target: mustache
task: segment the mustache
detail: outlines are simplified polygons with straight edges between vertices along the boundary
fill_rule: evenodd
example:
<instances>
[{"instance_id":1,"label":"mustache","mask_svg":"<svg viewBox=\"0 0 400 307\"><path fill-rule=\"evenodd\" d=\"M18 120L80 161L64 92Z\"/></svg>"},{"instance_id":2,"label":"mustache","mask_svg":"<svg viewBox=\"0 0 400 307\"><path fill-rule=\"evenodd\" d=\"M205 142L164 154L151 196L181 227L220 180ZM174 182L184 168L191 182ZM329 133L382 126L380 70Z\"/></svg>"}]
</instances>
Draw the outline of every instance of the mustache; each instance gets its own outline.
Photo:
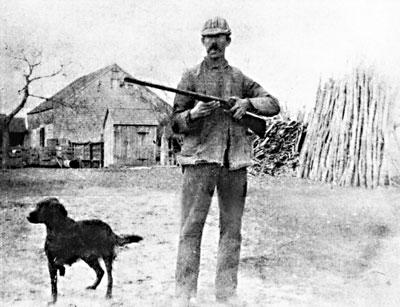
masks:
<instances>
[{"instance_id":1,"label":"mustache","mask_svg":"<svg viewBox=\"0 0 400 307\"><path fill-rule=\"evenodd\" d=\"M207 50L208 52L212 50L220 51L220 50L219 46L215 43L211 45L210 46Z\"/></svg>"}]
</instances>

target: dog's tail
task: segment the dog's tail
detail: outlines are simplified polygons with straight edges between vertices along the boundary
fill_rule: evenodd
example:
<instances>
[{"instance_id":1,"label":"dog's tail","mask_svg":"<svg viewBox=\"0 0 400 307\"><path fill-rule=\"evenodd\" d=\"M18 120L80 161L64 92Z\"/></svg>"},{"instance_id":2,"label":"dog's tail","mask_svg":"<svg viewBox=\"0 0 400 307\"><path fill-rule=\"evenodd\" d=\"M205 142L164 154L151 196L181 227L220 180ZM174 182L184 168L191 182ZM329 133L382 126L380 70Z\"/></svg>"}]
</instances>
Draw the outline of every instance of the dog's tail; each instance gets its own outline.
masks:
<instances>
[{"instance_id":1,"label":"dog's tail","mask_svg":"<svg viewBox=\"0 0 400 307\"><path fill-rule=\"evenodd\" d=\"M144 239L143 238L143 237L136 235L122 235L120 236L116 235L116 241L119 246L122 246L131 243L139 242Z\"/></svg>"}]
</instances>

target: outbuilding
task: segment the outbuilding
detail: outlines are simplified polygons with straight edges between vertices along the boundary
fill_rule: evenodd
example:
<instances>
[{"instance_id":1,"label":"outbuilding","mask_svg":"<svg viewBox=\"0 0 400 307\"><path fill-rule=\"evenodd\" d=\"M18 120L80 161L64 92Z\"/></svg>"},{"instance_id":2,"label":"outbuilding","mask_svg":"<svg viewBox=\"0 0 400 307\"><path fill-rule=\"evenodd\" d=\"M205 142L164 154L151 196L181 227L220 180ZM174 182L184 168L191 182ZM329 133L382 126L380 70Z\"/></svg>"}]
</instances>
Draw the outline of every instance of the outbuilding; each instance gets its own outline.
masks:
<instances>
[{"instance_id":1,"label":"outbuilding","mask_svg":"<svg viewBox=\"0 0 400 307\"><path fill-rule=\"evenodd\" d=\"M118 108L112 108L107 110L104 120L103 128L104 152L104 166L133 166L152 165L156 163L157 147L157 128L159 124L155 113L150 109Z\"/></svg>"},{"instance_id":2,"label":"outbuilding","mask_svg":"<svg viewBox=\"0 0 400 307\"><path fill-rule=\"evenodd\" d=\"M116 63L81 77L77 79L48 99L44 101L28 113L28 123L30 138L30 146L44 152L54 149L54 146L66 145L72 148L74 158L83 162L83 166L108 166L112 164L119 165L147 165L155 163L155 146L160 147L163 133L167 132L167 137L171 139L169 118L172 112L172 107L151 90L144 86L127 84L123 83L124 77L133 77L120 68ZM104 133L105 124L109 125L111 135ZM144 148L137 148L137 144L143 144ZM107 163L102 159L107 158ZM108 154L103 150L109 150ZM135 152L130 152L133 148Z\"/></svg>"}]
</instances>

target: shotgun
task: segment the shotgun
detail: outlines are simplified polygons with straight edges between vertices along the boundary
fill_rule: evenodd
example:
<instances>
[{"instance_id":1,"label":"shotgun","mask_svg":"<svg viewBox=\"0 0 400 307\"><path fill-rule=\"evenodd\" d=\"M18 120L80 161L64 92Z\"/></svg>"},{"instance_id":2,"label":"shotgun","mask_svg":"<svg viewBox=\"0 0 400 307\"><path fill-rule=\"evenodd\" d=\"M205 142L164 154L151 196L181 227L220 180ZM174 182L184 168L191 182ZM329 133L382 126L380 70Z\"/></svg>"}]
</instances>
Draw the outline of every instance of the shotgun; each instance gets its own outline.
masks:
<instances>
[{"instance_id":1,"label":"shotgun","mask_svg":"<svg viewBox=\"0 0 400 307\"><path fill-rule=\"evenodd\" d=\"M219 97L211 96L195 92L178 89L166 86L148 82L140 80L130 77L124 77L124 83L136 84L156 88L162 90L176 93L184 96L188 96L200 101L208 102L213 100L221 102L221 107L225 109L229 109L233 106L233 102ZM261 138L265 137L266 126L266 122L264 118L255 114L247 111L239 121L241 123L248 128L254 133Z\"/></svg>"}]
</instances>

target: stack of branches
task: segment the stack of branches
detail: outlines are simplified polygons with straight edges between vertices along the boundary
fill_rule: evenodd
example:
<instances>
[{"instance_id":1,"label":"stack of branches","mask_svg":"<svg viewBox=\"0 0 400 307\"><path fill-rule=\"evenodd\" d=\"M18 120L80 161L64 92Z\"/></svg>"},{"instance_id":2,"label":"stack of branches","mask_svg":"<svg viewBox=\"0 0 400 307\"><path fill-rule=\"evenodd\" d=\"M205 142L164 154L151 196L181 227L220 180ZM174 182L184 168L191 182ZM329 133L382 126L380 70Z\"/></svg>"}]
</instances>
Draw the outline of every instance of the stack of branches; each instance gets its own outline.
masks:
<instances>
[{"instance_id":1,"label":"stack of branches","mask_svg":"<svg viewBox=\"0 0 400 307\"><path fill-rule=\"evenodd\" d=\"M396 96L391 95L388 87L374 75L373 71L361 68L357 68L352 75L338 81L331 79L322 86L320 85L317 92L316 103L309 124L304 146L300 158L300 166L298 170L298 177L332 183L344 186L352 186L375 187L379 185L388 185L389 177L385 165L385 152L388 136L388 118L390 108Z\"/></svg>"},{"instance_id":2,"label":"stack of branches","mask_svg":"<svg viewBox=\"0 0 400 307\"><path fill-rule=\"evenodd\" d=\"M294 171L298 164L299 154L304 138L307 127L300 122L292 120L271 119L267 121L267 129L264 138L256 138L253 143L254 164L249 171L252 175L261 174L277 175Z\"/></svg>"}]
</instances>

